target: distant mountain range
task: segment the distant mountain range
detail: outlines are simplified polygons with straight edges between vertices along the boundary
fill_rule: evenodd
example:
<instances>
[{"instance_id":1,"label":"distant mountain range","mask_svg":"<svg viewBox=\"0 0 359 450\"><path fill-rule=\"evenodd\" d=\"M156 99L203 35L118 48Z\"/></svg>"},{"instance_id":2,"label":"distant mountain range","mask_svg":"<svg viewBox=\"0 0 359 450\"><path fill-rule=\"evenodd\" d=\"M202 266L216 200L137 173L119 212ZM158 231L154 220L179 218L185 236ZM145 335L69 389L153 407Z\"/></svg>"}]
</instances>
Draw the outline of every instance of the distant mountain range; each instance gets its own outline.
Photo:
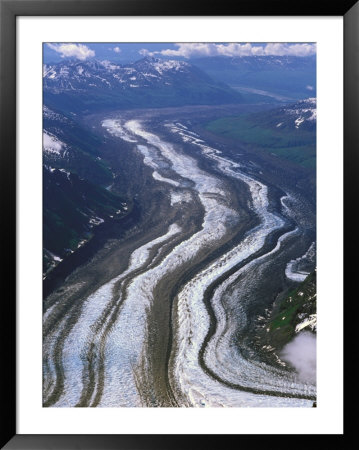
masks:
<instances>
[{"instance_id":1,"label":"distant mountain range","mask_svg":"<svg viewBox=\"0 0 359 450\"><path fill-rule=\"evenodd\" d=\"M225 83L241 92L255 92L261 91L262 95L268 94L277 96L284 101L292 99L301 99L311 96L316 96L316 56L303 57L295 56L247 56L235 57L217 56L196 59L192 59L192 63L215 79Z\"/></svg>"},{"instance_id":2,"label":"distant mountain range","mask_svg":"<svg viewBox=\"0 0 359 450\"><path fill-rule=\"evenodd\" d=\"M124 65L117 64L107 61L98 61L93 59L82 62L75 60L68 60L52 65L43 65L43 75L44 103L51 107L73 112L89 112L101 109L178 106L196 104L214 104L237 103L243 102L242 95L225 84L214 80L207 74L197 67L185 61L165 60L150 57L146 57L136 62Z\"/></svg>"}]
</instances>

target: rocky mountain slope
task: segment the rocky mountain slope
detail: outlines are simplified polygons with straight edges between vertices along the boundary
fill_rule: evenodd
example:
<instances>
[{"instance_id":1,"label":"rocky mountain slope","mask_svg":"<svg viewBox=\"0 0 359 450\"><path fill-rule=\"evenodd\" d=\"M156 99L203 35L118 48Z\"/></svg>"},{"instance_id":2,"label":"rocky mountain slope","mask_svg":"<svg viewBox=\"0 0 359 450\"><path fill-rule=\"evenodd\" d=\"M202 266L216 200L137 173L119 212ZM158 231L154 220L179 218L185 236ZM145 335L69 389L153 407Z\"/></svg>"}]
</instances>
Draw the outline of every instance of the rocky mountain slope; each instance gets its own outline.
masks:
<instances>
[{"instance_id":1,"label":"rocky mountain slope","mask_svg":"<svg viewBox=\"0 0 359 450\"><path fill-rule=\"evenodd\" d=\"M44 106L43 113L43 245L43 269L44 275L67 256L92 237L95 227L117 215L126 214L128 206L123 197L109 191L106 187L111 184L113 177L109 164L99 156L100 141L97 137L69 116Z\"/></svg>"},{"instance_id":2,"label":"rocky mountain slope","mask_svg":"<svg viewBox=\"0 0 359 450\"><path fill-rule=\"evenodd\" d=\"M286 344L297 334L302 331L309 331L316 333L317 320L316 307L316 271L314 271L296 288L292 289L287 296L275 305L269 319L266 330L266 339L268 343L277 349L281 349Z\"/></svg>"}]
</instances>

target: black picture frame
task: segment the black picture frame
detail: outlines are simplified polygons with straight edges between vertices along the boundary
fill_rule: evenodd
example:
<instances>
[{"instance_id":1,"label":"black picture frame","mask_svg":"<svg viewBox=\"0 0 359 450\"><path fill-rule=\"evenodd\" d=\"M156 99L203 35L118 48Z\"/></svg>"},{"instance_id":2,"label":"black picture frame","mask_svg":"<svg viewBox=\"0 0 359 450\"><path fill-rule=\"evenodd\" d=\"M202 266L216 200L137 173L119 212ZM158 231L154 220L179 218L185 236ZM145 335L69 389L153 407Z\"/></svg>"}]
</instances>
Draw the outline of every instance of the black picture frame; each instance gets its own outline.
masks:
<instances>
[{"instance_id":1,"label":"black picture frame","mask_svg":"<svg viewBox=\"0 0 359 450\"><path fill-rule=\"evenodd\" d=\"M215 449L230 444L228 440L244 445L255 441L266 442L276 435L118 435L17 435L16 430L16 17L21 16L343 16L344 20L344 185L345 230L348 236L355 236L355 181L359 167L357 144L359 140L359 3L354 0L331 2L302 0L298 2L258 0L254 2L249 0L240 1L235 3L224 0L214 3L207 2L206 6L183 0L0 0L1 97L0 106L1 141L0 154L1 209L3 213L1 246L4 265L1 275L3 288L2 309L3 322L1 328L2 337L1 360L2 364L1 407L3 414L0 445L7 449L74 449L171 449L197 448L204 444ZM346 330L345 341L350 342L350 334L355 327L351 304L345 306ZM351 271L348 263L348 269L344 274L344 283L349 292L348 284L355 278L355 265ZM348 239L344 244L345 261L348 262L354 249L353 243ZM354 414L345 424L345 434L351 430ZM349 351L347 346L345 351L346 369L349 362ZM309 435L297 435L298 442L304 441ZM331 435L331 439L344 437Z\"/></svg>"}]
</instances>

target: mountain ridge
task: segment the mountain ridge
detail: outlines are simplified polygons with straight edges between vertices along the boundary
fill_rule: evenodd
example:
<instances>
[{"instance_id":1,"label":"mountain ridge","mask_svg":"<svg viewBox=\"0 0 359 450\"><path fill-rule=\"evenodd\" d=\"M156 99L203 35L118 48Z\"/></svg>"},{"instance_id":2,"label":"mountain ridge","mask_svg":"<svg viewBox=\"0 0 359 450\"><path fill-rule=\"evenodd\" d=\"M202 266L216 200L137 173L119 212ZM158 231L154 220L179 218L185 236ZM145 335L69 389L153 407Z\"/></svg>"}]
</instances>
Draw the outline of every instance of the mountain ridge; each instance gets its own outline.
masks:
<instances>
[{"instance_id":1,"label":"mountain ridge","mask_svg":"<svg viewBox=\"0 0 359 450\"><path fill-rule=\"evenodd\" d=\"M73 112L86 112L101 108L106 109L112 108L127 109L138 107L159 107L201 104L242 103L243 99L242 95L223 83L213 79L199 68L185 61L171 60L166 60L150 57L145 57L133 63L127 64L118 64L107 61L100 61L93 59L87 61L67 60L56 64L43 66L44 101L50 107Z\"/></svg>"},{"instance_id":2,"label":"mountain ridge","mask_svg":"<svg viewBox=\"0 0 359 450\"><path fill-rule=\"evenodd\" d=\"M192 63L207 73L214 78L225 83L235 89L241 89L248 88L265 91L271 94L275 94L283 97L283 101L300 99L316 95L316 56L294 56L290 55L282 56L275 56L271 55L261 56L253 56L246 56L235 57L225 56L217 56L193 59Z\"/></svg>"}]
</instances>

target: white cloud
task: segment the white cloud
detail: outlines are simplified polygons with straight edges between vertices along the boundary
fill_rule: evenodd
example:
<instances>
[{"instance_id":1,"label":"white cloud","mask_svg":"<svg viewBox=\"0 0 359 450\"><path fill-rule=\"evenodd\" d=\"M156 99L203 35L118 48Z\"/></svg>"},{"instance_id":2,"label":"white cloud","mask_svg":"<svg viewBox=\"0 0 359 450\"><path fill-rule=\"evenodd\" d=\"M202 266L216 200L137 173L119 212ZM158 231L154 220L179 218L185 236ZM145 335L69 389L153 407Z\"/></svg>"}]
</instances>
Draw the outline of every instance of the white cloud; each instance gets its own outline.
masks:
<instances>
[{"instance_id":1,"label":"white cloud","mask_svg":"<svg viewBox=\"0 0 359 450\"><path fill-rule=\"evenodd\" d=\"M283 360L287 361L295 368L298 373L299 377L303 380L315 383L316 379L316 335L309 332L302 332L296 335L292 341L285 345L280 355Z\"/></svg>"},{"instance_id":2,"label":"white cloud","mask_svg":"<svg viewBox=\"0 0 359 450\"><path fill-rule=\"evenodd\" d=\"M262 45L253 45L250 43L231 43L225 44L203 43L178 43L174 45L178 48L176 49L166 49L159 51L150 52L145 49L140 50L140 54L154 56L154 55L173 56L189 58L191 57L212 56L267 56L271 55L276 56L283 56L287 55L298 56L308 56L316 53L316 45L309 43L298 43L294 44L280 43L269 43Z\"/></svg>"},{"instance_id":3,"label":"white cloud","mask_svg":"<svg viewBox=\"0 0 359 450\"><path fill-rule=\"evenodd\" d=\"M113 50L115 53L120 53L121 51L120 47L116 46L118 47L114 47Z\"/></svg>"},{"instance_id":4,"label":"white cloud","mask_svg":"<svg viewBox=\"0 0 359 450\"><path fill-rule=\"evenodd\" d=\"M91 57L95 57L95 51L89 48L83 44L65 43L61 43L57 44L47 43L48 47L60 54L62 58L69 57L74 57L78 59L83 61Z\"/></svg>"}]
</instances>

